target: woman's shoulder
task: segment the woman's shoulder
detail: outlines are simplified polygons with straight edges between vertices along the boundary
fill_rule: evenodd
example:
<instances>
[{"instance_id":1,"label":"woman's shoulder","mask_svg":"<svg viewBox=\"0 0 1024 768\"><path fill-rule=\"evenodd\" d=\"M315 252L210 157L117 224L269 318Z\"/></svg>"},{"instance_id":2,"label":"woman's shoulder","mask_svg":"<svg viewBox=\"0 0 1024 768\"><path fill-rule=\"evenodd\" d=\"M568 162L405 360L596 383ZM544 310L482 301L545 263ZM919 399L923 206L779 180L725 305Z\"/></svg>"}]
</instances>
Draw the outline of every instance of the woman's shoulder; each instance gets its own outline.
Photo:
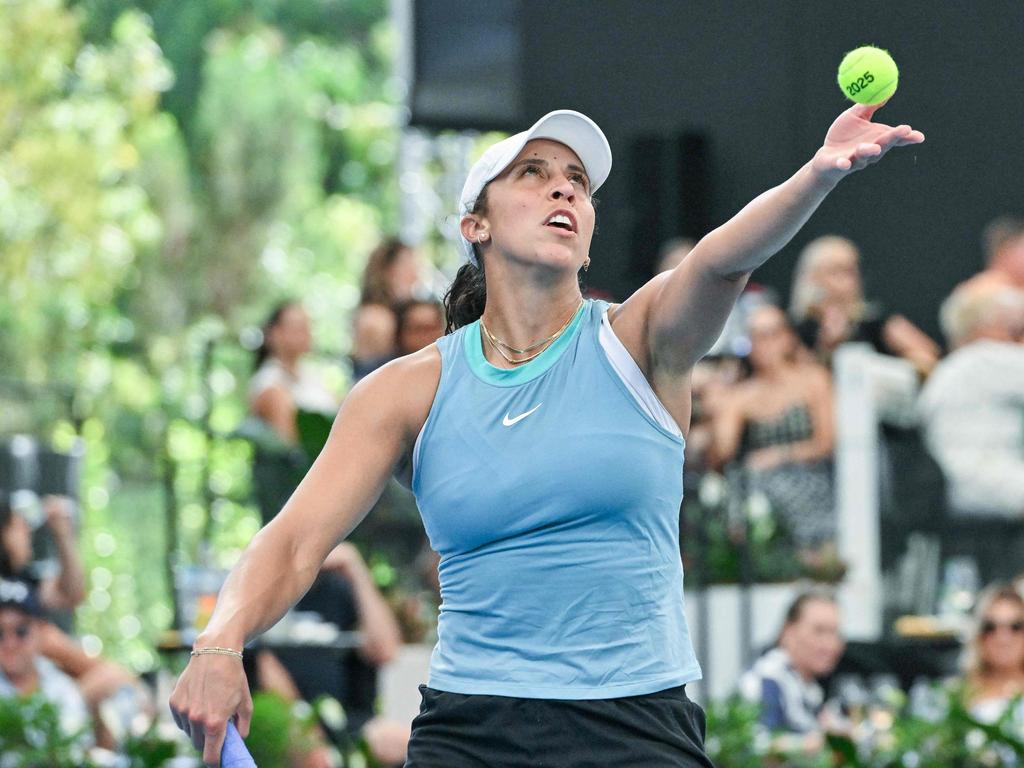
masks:
<instances>
[{"instance_id":1,"label":"woman's shoulder","mask_svg":"<svg viewBox=\"0 0 1024 768\"><path fill-rule=\"evenodd\" d=\"M440 380L442 359L436 342L419 351L390 361L359 381L347 399L355 396L371 405L398 411L411 421L422 425L433 401Z\"/></svg>"}]
</instances>

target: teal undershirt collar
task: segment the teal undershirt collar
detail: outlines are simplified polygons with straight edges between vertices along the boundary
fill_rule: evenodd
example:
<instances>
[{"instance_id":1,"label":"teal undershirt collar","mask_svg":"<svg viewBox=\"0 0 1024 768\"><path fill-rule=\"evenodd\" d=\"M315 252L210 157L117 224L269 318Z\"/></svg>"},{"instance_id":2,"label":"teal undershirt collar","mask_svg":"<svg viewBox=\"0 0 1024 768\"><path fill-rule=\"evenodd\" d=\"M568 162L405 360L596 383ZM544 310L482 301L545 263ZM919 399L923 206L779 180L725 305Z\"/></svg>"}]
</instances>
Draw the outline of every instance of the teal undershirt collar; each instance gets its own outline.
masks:
<instances>
[{"instance_id":1,"label":"teal undershirt collar","mask_svg":"<svg viewBox=\"0 0 1024 768\"><path fill-rule=\"evenodd\" d=\"M507 387L519 385L537 378L549 370L557 361L579 331L583 315L589 303L584 301L566 330L546 349L537 357L529 362L512 369L504 369L496 367L487 360L483 351L483 341L479 319L466 327L463 341L466 358L473 373L484 382L497 386Z\"/></svg>"}]
</instances>

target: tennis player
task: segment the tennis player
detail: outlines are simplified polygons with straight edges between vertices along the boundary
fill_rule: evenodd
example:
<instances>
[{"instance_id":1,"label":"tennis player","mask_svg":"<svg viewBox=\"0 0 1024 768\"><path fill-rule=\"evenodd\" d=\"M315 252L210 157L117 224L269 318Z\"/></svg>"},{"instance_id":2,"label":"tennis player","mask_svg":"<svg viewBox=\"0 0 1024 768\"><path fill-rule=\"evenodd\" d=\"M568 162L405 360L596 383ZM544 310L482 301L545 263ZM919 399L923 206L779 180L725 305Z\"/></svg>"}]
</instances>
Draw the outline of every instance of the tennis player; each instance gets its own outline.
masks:
<instances>
[{"instance_id":1,"label":"tennis player","mask_svg":"<svg viewBox=\"0 0 1024 768\"><path fill-rule=\"evenodd\" d=\"M422 351L390 363L358 383L342 405L325 448L282 512L255 537L223 587L215 611L170 699L175 719L214 765L230 718L247 734L252 708L239 657L246 642L275 623L312 583L326 554L365 516L393 472L412 485L432 545L440 555L441 605L437 643L409 747L407 767L500 766L706 766L703 712L686 697L685 685L701 677L683 613L683 577L677 542L684 436L690 420L690 370L712 345L751 272L787 243L841 179L877 161L892 148L924 141L919 131L871 122L876 107L854 106L837 117L818 152L788 180L758 197L726 223L706 236L676 268L657 276L618 306L582 299L577 274L588 267L595 222L593 195L611 172L611 151L600 128L583 114L564 110L547 114L529 129L490 147L470 170L461 198L461 234L465 259L445 301L451 333Z\"/></svg>"}]
</instances>

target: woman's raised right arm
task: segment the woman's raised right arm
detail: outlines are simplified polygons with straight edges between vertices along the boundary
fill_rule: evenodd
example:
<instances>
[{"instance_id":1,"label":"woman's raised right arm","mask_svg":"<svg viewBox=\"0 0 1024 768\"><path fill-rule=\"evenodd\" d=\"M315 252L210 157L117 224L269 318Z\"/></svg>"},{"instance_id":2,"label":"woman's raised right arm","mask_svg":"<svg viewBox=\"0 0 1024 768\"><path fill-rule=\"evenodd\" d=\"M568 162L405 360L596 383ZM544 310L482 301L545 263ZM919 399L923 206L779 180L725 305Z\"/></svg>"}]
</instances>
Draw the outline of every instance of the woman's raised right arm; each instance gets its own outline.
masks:
<instances>
[{"instance_id":1,"label":"woman's raised right arm","mask_svg":"<svg viewBox=\"0 0 1024 768\"><path fill-rule=\"evenodd\" d=\"M197 639L195 648L219 647L240 650L246 642L276 623L312 584L328 552L353 529L374 504L397 464L411 449L430 408L440 374L440 356L434 346L385 366L359 383L344 401L322 452L280 513L254 538L224 584L208 626ZM193 657L180 678L169 702L177 724L188 734L208 765L218 765L227 721L237 714L239 731L246 736L251 715L251 700L239 660L226 656L209 654Z\"/></svg>"}]
</instances>

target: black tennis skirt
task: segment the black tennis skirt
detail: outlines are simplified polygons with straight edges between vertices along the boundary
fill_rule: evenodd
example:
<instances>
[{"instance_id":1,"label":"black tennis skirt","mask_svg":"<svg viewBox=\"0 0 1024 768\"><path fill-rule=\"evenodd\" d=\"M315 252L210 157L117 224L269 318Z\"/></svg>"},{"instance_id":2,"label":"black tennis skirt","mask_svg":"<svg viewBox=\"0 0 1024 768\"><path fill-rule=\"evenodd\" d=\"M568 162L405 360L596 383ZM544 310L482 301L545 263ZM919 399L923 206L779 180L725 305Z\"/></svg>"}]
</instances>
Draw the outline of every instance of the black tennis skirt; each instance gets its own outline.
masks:
<instances>
[{"instance_id":1,"label":"black tennis skirt","mask_svg":"<svg viewBox=\"0 0 1024 768\"><path fill-rule=\"evenodd\" d=\"M702 709L687 697L684 685L645 695L599 700L546 700L444 692L421 685L422 707L413 722L405 768L693 768L715 768L703 750L706 720Z\"/></svg>"}]
</instances>

